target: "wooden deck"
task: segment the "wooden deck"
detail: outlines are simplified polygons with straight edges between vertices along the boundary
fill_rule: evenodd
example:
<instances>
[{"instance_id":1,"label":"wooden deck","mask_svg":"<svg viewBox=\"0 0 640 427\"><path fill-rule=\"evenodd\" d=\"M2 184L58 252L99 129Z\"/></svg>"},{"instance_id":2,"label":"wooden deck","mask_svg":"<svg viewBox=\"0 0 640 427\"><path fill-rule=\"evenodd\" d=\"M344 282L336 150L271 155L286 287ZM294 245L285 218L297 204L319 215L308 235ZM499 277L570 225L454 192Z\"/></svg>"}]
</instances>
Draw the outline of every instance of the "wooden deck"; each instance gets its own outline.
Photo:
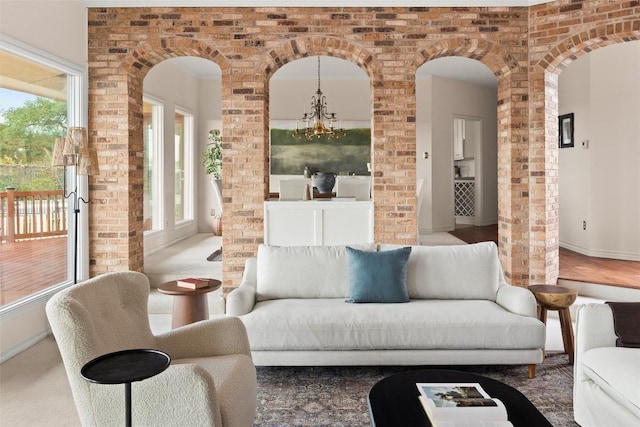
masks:
<instances>
[{"instance_id":1,"label":"wooden deck","mask_svg":"<svg viewBox=\"0 0 640 427\"><path fill-rule=\"evenodd\" d=\"M4 242L0 244L0 307L64 281L67 277L67 236L18 241L11 243Z\"/></svg>"},{"instance_id":2,"label":"wooden deck","mask_svg":"<svg viewBox=\"0 0 640 427\"><path fill-rule=\"evenodd\" d=\"M0 307L64 281L66 277L67 237L27 240L0 244ZM564 249L560 249L560 278L569 280L608 285L636 289L640 289L640 262L589 257ZM466 227L455 230L452 234L468 243L490 240L497 241L497 226L486 227Z\"/></svg>"}]
</instances>

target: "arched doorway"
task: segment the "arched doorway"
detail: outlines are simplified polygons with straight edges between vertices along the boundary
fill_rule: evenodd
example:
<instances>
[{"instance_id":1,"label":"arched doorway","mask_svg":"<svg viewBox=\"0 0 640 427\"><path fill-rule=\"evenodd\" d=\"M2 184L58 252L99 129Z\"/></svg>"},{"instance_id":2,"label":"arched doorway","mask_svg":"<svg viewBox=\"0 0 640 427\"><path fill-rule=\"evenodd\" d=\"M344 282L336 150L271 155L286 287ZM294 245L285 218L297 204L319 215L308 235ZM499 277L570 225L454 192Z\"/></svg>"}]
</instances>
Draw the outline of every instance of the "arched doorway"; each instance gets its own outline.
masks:
<instances>
[{"instance_id":1,"label":"arched doorway","mask_svg":"<svg viewBox=\"0 0 640 427\"><path fill-rule=\"evenodd\" d=\"M574 138L572 146L564 148L560 145L558 156L560 279L566 280L622 286L633 286L636 281L621 274L606 273L608 261L599 269L573 269L568 261L575 259L589 266L590 260L582 256L619 260L640 261L640 194L637 190L637 184L640 180L640 142L638 135L640 129L637 120L640 113L640 40L607 46L590 52L571 63L560 73L558 81L558 115L572 114Z\"/></svg>"},{"instance_id":2,"label":"arched doorway","mask_svg":"<svg viewBox=\"0 0 640 427\"><path fill-rule=\"evenodd\" d=\"M496 224L498 220L497 207L497 79L487 66L476 60L463 57L448 57L434 59L422 65L416 72L417 178L424 180L423 200L419 223L421 234L451 231L462 224L477 225ZM460 134L461 150L458 154L454 150L454 140L459 131L454 124L461 124L464 135Z\"/></svg>"},{"instance_id":3,"label":"arched doorway","mask_svg":"<svg viewBox=\"0 0 640 427\"><path fill-rule=\"evenodd\" d=\"M529 194L531 206L535 208L535 216L531 221L531 233L536 236L537 247L532 247L532 251L545 253L543 257L532 257L531 274L531 283L554 283L559 274L559 241L558 158L559 154L558 143L558 77L562 71L575 60L596 49L613 44L638 40L638 33L633 31L633 22L628 25L608 25L587 30L571 35L549 50L545 56L533 66L530 76L530 87L545 87L544 101L530 111L530 153L535 156L531 166L531 174L533 178L530 184ZM543 157L535 153L546 153Z\"/></svg>"},{"instance_id":4,"label":"arched doorway","mask_svg":"<svg viewBox=\"0 0 640 427\"><path fill-rule=\"evenodd\" d=\"M364 158L352 139L344 136L330 139L325 137L308 139L304 137L296 138L291 136L295 130L305 125L301 120L303 114L309 112L312 96L316 97L316 92L319 82L329 110L336 114L335 128L345 129L346 134L355 129L370 133L371 125L371 82L365 72L355 64L347 60L329 56L320 55L297 59L288 63L274 73L269 82L270 166L270 193L277 193L279 188L278 184L280 180L302 177L306 166L311 174L317 171L330 171L335 173L371 177L366 165L371 162L371 139L369 139L367 154ZM281 138L291 142L298 141L295 146L277 144L274 138ZM318 74L318 59L321 65L320 82Z\"/></svg>"}]
</instances>

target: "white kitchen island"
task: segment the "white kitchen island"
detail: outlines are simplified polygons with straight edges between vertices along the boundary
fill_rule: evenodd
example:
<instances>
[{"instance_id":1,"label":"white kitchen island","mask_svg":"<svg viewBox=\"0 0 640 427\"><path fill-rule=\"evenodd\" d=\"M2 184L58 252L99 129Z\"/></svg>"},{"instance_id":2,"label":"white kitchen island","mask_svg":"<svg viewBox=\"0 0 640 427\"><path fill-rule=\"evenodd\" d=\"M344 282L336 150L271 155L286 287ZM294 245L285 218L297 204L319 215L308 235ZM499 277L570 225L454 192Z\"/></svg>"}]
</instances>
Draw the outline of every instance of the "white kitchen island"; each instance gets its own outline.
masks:
<instances>
[{"instance_id":1,"label":"white kitchen island","mask_svg":"<svg viewBox=\"0 0 640 427\"><path fill-rule=\"evenodd\" d=\"M353 199L344 200L327 198L304 201L290 201L270 200L264 202L264 244L286 246L307 245L341 245L373 242L374 224L373 201L357 201Z\"/></svg>"}]
</instances>

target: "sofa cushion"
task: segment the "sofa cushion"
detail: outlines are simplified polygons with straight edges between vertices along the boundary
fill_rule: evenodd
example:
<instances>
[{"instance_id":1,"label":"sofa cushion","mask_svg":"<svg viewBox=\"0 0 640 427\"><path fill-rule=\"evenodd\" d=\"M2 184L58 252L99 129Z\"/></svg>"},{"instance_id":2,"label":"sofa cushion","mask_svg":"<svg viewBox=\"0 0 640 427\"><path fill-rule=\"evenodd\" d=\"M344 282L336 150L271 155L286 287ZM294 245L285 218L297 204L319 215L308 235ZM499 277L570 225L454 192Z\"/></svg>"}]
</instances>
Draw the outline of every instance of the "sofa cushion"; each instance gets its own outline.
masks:
<instances>
[{"instance_id":1,"label":"sofa cushion","mask_svg":"<svg viewBox=\"0 0 640 427\"><path fill-rule=\"evenodd\" d=\"M495 301L500 282L504 280L496 245L491 241L466 245L442 246L413 246L407 265L407 286L410 298L415 299L483 299ZM398 248L398 245L382 244L379 249L383 251Z\"/></svg>"},{"instance_id":2,"label":"sofa cushion","mask_svg":"<svg viewBox=\"0 0 640 427\"><path fill-rule=\"evenodd\" d=\"M270 350L279 351L312 350L355 350L486 349L540 349L545 344L545 325L535 318L522 316L508 312L495 303L488 301L471 301L415 300L401 304L345 304L343 299L284 299L258 302L251 313L239 317L247 328L252 351Z\"/></svg>"},{"instance_id":3,"label":"sofa cushion","mask_svg":"<svg viewBox=\"0 0 640 427\"><path fill-rule=\"evenodd\" d=\"M586 351L579 359L585 374L606 393L637 416L640 417L640 349L617 347L599 347Z\"/></svg>"},{"instance_id":4,"label":"sofa cushion","mask_svg":"<svg viewBox=\"0 0 640 427\"><path fill-rule=\"evenodd\" d=\"M258 301L283 298L347 298L349 283L348 265L346 246L280 246L260 245L258 249L257 262L257 285L256 296ZM349 245L360 250L375 251L377 247L373 244Z\"/></svg>"},{"instance_id":5,"label":"sofa cushion","mask_svg":"<svg viewBox=\"0 0 640 427\"><path fill-rule=\"evenodd\" d=\"M347 252L349 271L349 295L346 302L355 303L400 303L409 301L406 283L407 271L406 265L412 248L408 247L382 252L368 252L346 247Z\"/></svg>"}]
</instances>

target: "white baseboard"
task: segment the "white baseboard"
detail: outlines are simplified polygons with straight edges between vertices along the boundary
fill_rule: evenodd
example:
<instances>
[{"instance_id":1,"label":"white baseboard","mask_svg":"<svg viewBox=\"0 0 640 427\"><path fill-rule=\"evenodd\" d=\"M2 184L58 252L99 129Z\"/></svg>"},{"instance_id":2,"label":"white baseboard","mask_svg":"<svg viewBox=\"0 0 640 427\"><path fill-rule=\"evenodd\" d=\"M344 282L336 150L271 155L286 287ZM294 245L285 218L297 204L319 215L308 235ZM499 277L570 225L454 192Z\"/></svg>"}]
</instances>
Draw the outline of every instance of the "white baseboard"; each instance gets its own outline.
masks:
<instances>
[{"instance_id":1,"label":"white baseboard","mask_svg":"<svg viewBox=\"0 0 640 427\"><path fill-rule=\"evenodd\" d=\"M22 352L26 350L49 335L50 335L50 330L45 330L16 345L9 348L1 353L0 354L0 364L1 364Z\"/></svg>"},{"instance_id":2,"label":"white baseboard","mask_svg":"<svg viewBox=\"0 0 640 427\"><path fill-rule=\"evenodd\" d=\"M579 296L594 298L609 301L640 301L640 289L635 289L584 282L563 279L559 279L558 284L578 291Z\"/></svg>"},{"instance_id":3,"label":"white baseboard","mask_svg":"<svg viewBox=\"0 0 640 427\"><path fill-rule=\"evenodd\" d=\"M575 245L565 242L560 241L559 245L560 247L579 253L586 256L602 258L614 259L621 260L640 261L640 254L636 253L629 253L614 251L606 251L596 250Z\"/></svg>"}]
</instances>

